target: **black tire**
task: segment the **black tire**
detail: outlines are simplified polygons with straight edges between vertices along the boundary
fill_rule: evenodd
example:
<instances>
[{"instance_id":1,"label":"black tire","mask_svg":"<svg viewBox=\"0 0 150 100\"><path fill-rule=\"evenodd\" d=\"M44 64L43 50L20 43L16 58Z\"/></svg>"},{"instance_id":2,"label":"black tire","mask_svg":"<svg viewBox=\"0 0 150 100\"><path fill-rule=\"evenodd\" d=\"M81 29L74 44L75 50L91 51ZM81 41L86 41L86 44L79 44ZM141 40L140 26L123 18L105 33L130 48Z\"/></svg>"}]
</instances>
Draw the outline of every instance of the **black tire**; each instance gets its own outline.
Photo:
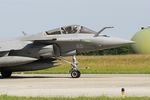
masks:
<instances>
[{"instance_id":1,"label":"black tire","mask_svg":"<svg viewBox=\"0 0 150 100\"><path fill-rule=\"evenodd\" d=\"M11 71L2 71L1 74L2 78L10 78L12 73Z\"/></svg>"},{"instance_id":2,"label":"black tire","mask_svg":"<svg viewBox=\"0 0 150 100\"><path fill-rule=\"evenodd\" d=\"M81 75L80 71L77 70L73 70L71 73L71 77L74 78L79 78Z\"/></svg>"}]
</instances>

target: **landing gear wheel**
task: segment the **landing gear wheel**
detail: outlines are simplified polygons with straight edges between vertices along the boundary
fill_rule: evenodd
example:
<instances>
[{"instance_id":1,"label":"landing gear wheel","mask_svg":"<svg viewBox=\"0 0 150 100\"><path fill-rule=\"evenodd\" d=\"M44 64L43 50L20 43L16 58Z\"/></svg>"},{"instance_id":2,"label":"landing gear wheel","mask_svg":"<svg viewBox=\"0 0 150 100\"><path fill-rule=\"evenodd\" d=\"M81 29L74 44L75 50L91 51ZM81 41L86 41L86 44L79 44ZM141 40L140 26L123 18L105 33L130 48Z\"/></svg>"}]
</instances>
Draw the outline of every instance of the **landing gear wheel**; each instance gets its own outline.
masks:
<instances>
[{"instance_id":1,"label":"landing gear wheel","mask_svg":"<svg viewBox=\"0 0 150 100\"><path fill-rule=\"evenodd\" d=\"M80 71L77 70L73 70L71 73L71 77L74 78L79 78L81 75Z\"/></svg>"},{"instance_id":2,"label":"landing gear wheel","mask_svg":"<svg viewBox=\"0 0 150 100\"><path fill-rule=\"evenodd\" d=\"M10 78L12 73L11 71L2 71L1 74L2 78Z\"/></svg>"}]
</instances>

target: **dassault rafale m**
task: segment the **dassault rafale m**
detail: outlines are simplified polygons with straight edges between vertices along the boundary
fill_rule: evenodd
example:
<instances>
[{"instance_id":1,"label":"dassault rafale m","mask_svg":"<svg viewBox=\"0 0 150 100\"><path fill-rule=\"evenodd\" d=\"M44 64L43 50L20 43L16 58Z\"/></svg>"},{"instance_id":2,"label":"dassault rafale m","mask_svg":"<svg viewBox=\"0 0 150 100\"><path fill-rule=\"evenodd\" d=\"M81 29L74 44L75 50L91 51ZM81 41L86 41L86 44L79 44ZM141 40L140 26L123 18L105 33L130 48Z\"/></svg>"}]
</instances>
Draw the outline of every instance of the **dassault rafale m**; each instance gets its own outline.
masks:
<instances>
[{"instance_id":1,"label":"dassault rafale m","mask_svg":"<svg viewBox=\"0 0 150 100\"><path fill-rule=\"evenodd\" d=\"M114 28L112 27L106 27L102 28L99 32L94 31L86 27L79 25L68 25L70 26L66 26L43 32L33 35L27 35L25 32L23 36L19 38L8 40L0 40L0 70L2 77L3 78L7 78L11 77L12 72L28 71L39 70L49 68L51 68L60 65L56 62L59 60L63 60L71 65L71 77L74 78L79 78L81 74L79 70L78 69L78 62L75 55L86 52L101 50L105 49L114 48L124 45L130 44L134 42L131 41L122 39L108 36L103 34L101 34L104 30L110 28ZM72 56L72 60L71 62L67 61L62 57L66 57L64 56Z\"/></svg>"}]
</instances>

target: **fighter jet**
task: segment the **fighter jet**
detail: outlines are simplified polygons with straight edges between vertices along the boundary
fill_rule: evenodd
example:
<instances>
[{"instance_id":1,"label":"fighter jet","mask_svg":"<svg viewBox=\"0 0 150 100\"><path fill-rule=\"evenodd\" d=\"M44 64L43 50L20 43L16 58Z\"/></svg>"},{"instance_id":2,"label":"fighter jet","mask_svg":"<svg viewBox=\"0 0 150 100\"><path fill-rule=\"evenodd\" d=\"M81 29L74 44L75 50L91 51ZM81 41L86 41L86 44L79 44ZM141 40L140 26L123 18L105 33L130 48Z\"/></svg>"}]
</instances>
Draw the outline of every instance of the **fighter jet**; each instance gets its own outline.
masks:
<instances>
[{"instance_id":1,"label":"fighter jet","mask_svg":"<svg viewBox=\"0 0 150 100\"><path fill-rule=\"evenodd\" d=\"M8 40L1 40L0 43L0 70L2 77L3 78L7 78L11 77L12 72L29 71L38 70L55 67L59 65L57 60L62 60L70 64L71 66L71 77L74 78L79 78L81 74L79 70L78 69L78 62L75 55L82 53L106 49L119 47L125 45L133 43L132 41L122 39L108 36L108 35L101 34L104 30L110 28L114 28L112 27L106 27L102 28L99 32L94 31L86 27L79 25L68 25L70 26L66 26L47 31L32 35L27 35L25 32L23 36L19 38ZM72 61L68 61L62 58L66 56L72 56Z\"/></svg>"}]
</instances>

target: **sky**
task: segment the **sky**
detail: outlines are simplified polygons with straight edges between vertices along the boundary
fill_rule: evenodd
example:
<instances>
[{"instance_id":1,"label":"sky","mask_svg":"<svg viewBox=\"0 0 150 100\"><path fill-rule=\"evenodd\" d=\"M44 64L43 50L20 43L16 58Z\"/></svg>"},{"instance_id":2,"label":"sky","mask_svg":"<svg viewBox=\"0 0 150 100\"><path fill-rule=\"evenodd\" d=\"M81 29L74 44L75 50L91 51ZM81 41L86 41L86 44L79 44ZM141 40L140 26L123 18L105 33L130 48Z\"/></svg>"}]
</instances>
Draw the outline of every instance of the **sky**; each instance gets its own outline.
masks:
<instances>
[{"instance_id":1,"label":"sky","mask_svg":"<svg viewBox=\"0 0 150 100\"><path fill-rule=\"evenodd\" d=\"M35 34L40 32L49 30L55 28L68 25L77 24L85 26L94 30L97 31L106 26L113 26L116 28L107 30L103 33L112 36L119 37L127 39L131 39L134 34L143 26L145 27L150 26L150 12L149 14L150 6L150 0L0 0L0 37L15 37L20 36L22 35L22 31L24 31L29 34Z\"/></svg>"}]
</instances>

